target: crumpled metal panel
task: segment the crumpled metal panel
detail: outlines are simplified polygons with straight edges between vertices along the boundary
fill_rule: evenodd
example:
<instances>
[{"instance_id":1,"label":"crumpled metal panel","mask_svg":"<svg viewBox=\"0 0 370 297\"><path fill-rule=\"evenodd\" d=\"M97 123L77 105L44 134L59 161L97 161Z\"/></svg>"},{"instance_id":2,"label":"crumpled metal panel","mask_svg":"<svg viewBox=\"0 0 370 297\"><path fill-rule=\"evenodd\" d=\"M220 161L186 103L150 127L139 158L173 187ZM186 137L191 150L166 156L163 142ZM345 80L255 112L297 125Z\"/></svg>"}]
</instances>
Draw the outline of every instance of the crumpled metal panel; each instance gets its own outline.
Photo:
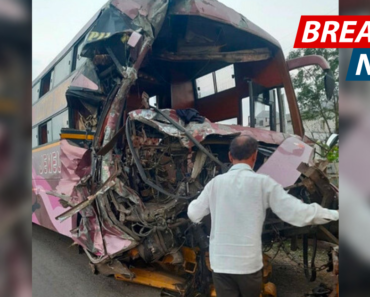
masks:
<instances>
[{"instance_id":1,"label":"crumpled metal panel","mask_svg":"<svg viewBox=\"0 0 370 297\"><path fill-rule=\"evenodd\" d=\"M124 13L132 19L134 19L138 14L141 7L136 1L130 0L122 1L118 0L114 0L110 3L122 12Z\"/></svg>"},{"instance_id":2,"label":"crumpled metal panel","mask_svg":"<svg viewBox=\"0 0 370 297\"><path fill-rule=\"evenodd\" d=\"M67 220L61 223L54 218L59 215L66 210L61 206L59 202L59 198L52 196L47 193L53 189L48 179L46 179L41 175L38 174L34 168L32 168L32 193L34 205L33 203L32 208L32 222L36 224L41 225L66 236L70 236L70 230L75 227L75 219Z\"/></svg>"},{"instance_id":3,"label":"crumpled metal panel","mask_svg":"<svg viewBox=\"0 0 370 297\"><path fill-rule=\"evenodd\" d=\"M85 167L81 173L81 164L80 163L87 150L87 149L71 145L65 139L60 141L60 160L62 167L61 174L61 178L59 183L56 188L56 192L69 196L73 195L74 188L84 175L89 172L90 168L89 162L86 162ZM80 171L77 169L80 168Z\"/></svg>"},{"instance_id":4,"label":"crumpled metal panel","mask_svg":"<svg viewBox=\"0 0 370 297\"><path fill-rule=\"evenodd\" d=\"M86 188L81 185L78 185L83 177L90 171L90 161L87 157L88 151L89 150L72 145L66 140L61 140L60 145L61 178L55 192L62 193L67 196L70 196L70 200L66 201L71 205L76 205L84 200L89 194ZM92 206L88 206L80 212L81 220L79 227L71 231L72 239L81 246L99 256L104 255L103 237L99 225L99 220L97 214Z\"/></svg>"},{"instance_id":5,"label":"crumpled metal panel","mask_svg":"<svg viewBox=\"0 0 370 297\"><path fill-rule=\"evenodd\" d=\"M101 260L114 255L137 245L133 238L119 228L115 222L111 220L107 212L110 208L109 202L107 200L106 196L100 195L96 201L96 205L99 215L92 204L80 210L81 220L79 227L72 231L72 237L74 241L86 249ZM80 198L79 202L85 201L89 195L86 187L78 185L76 188ZM123 185L116 178L115 189L117 191L123 191ZM134 196L126 189L126 194L122 193L130 198L131 201L136 201L137 197L129 197L130 196Z\"/></svg>"},{"instance_id":6,"label":"crumpled metal panel","mask_svg":"<svg viewBox=\"0 0 370 297\"><path fill-rule=\"evenodd\" d=\"M112 256L129 248L136 246L138 244L129 235L121 230L109 217L107 212L107 208L110 208L109 203L106 197L102 195L100 198L96 200L96 204L99 210L99 218L102 228L102 233L107 254Z\"/></svg>"},{"instance_id":7,"label":"crumpled metal panel","mask_svg":"<svg viewBox=\"0 0 370 297\"><path fill-rule=\"evenodd\" d=\"M70 85L70 87L80 88L86 90L92 91L96 93L103 93L102 87L100 84L100 80L96 72L95 67L95 66L91 60L87 60L85 63L74 77Z\"/></svg>"},{"instance_id":8,"label":"crumpled metal panel","mask_svg":"<svg viewBox=\"0 0 370 297\"><path fill-rule=\"evenodd\" d=\"M89 206L84 209L80 211L81 219L79 226L75 229L71 231L72 239L78 244L95 255L99 257L104 257L105 253L103 237L100 227L99 220L98 216L93 206ZM85 197L87 194L87 188L79 190L84 192L83 196Z\"/></svg>"},{"instance_id":9,"label":"crumpled metal panel","mask_svg":"<svg viewBox=\"0 0 370 297\"><path fill-rule=\"evenodd\" d=\"M301 139L299 136L290 134L273 131L257 128L245 127L241 126L233 125L231 126L234 131L238 131L241 132L241 135L247 135L252 137L256 139L257 141L269 144L275 144L279 145L286 139L292 137L299 139ZM223 129L225 126L227 127L231 127L226 125L220 125L221 124L217 125Z\"/></svg>"},{"instance_id":10,"label":"crumpled metal panel","mask_svg":"<svg viewBox=\"0 0 370 297\"><path fill-rule=\"evenodd\" d=\"M85 57L93 57L95 52L93 47L105 47L104 42L113 36L119 34L135 32L144 31L146 35L153 38L158 34L167 13L169 0L151 0L147 1L141 0L112 0L104 7L100 15L93 25L91 30L86 39L81 55Z\"/></svg>"},{"instance_id":11,"label":"crumpled metal panel","mask_svg":"<svg viewBox=\"0 0 370 297\"><path fill-rule=\"evenodd\" d=\"M297 169L302 162L306 163L310 163L313 158L314 148L306 144L302 141L296 138L291 137L287 139L282 143L265 163L259 168L258 173L269 175L273 179L284 187L292 186L297 180L301 174Z\"/></svg>"},{"instance_id":12,"label":"crumpled metal panel","mask_svg":"<svg viewBox=\"0 0 370 297\"><path fill-rule=\"evenodd\" d=\"M160 28L165 16L167 13L168 1L156 0L112 0L111 4L125 14L134 21L138 16L149 21L149 22L154 29L153 36L154 36L158 33L158 29Z\"/></svg>"},{"instance_id":13,"label":"crumpled metal panel","mask_svg":"<svg viewBox=\"0 0 370 297\"><path fill-rule=\"evenodd\" d=\"M102 195L97 200L98 215L93 205L89 205L80 211L81 221L78 227L71 232L73 240L96 256L102 258L116 254L129 247L135 246L136 242L128 235L117 227L115 223L111 221L107 213L107 202ZM60 144L60 158L62 166L61 175L61 179L56 189L57 193L62 193L71 198L67 201L69 205L75 206L84 201L90 196L85 184L80 180L90 172L90 166L91 160L87 157L91 154L88 150L72 145L66 140L62 140ZM135 203L139 203L139 198L132 193L117 179L115 190Z\"/></svg>"},{"instance_id":14,"label":"crumpled metal panel","mask_svg":"<svg viewBox=\"0 0 370 297\"><path fill-rule=\"evenodd\" d=\"M194 138L200 142L204 140L210 135L231 136L236 136L240 134L252 136L258 140L258 141L270 144L281 144L286 138L291 137L291 135L267 130L263 130L255 128L245 127L233 125L224 125L210 122L207 118L203 123L191 122L186 125L184 123L177 115L175 110L171 109L166 109L161 111L167 114L177 122L190 132L191 132ZM186 136L185 134L180 131L160 115L154 111L149 109L142 109L140 110L136 110L129 113L130 118L149 125L158 130L166 134L179 138L183 146L190 148L194 145Z\"/></svg>"}]
</instances>

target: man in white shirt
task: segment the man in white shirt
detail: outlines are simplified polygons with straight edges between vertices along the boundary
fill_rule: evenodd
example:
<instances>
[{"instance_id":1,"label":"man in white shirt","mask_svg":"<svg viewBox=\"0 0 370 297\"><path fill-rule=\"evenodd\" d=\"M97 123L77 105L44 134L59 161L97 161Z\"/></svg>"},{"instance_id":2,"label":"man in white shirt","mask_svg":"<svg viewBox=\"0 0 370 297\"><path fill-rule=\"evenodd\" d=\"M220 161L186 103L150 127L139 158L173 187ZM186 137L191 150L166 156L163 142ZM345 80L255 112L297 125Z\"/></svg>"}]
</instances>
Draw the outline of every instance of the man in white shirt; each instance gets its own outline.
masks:
<instances>
[{"instance_id":1,"label":"man in white shirt","mask_svg":"<svg viewBox=\"0 0 370 297\"><path fill-rule=\"evenodd\" d=\"M231 141L229 157L233 165L227 173L217 176L207 184L198 198L190 203L188 210L188 216L193 222L198 223L207 215L211 213L210 256L210 260L217 297L259 297L261 292L263 262L262 257L262 231L267 209L271 208L278 217L284 221L298 227L315 224L325 224L339 219L339 211L326 209L315 203L311 204L306 204L286 192L281 185L268 176L255 173L253 169L257 156L258 143L254 138L247 136L240 136Z\"/></svg>"}]
</instances>

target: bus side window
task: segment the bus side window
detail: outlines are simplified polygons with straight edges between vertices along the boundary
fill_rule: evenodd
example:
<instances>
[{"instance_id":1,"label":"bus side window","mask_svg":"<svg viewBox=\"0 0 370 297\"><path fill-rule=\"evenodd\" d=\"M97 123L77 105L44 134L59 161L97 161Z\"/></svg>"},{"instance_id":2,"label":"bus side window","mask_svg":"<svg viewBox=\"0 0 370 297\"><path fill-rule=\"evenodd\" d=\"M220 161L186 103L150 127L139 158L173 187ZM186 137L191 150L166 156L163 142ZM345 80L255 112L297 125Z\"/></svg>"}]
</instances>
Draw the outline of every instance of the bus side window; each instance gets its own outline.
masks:
<instances>
[{"instance_id":1,"label":"bus side window","mask_svg":"<svg viewBox=\"0 0 370 297\"><path fill-rule=\"evenodd\" d=\"M290 111L285 92L285 90L283 87L279 90L281 90L281 95L285 110L285 133L292 134L294 134Z\"/></svg>"},{"instance_id":2,"label":"bus side window","mask_svg":"<svg viewBox=\"0 0 370 297\"><path fill-rule=\"evenodd\" d=\"M155 96L151 97L149 99L149 105L152 106L158 107L157 101L157 97Z\"/></svg>"},{"instance_id":3,"label":"bus side window","mask_svg":"<svg viewBox=\"0 0 370 297\"><path fill-rule=\"evenodd\" d=\"M216 78L217 92L220 92L228 89L233 88L236 86L234 73L235 73L233 64L230 65L216 71L215 74Z\"/></svg>"},{"instance_id":4,"label":"bus side window","mask_svg":"<svg viewBox=\"0 0 370 297\"><path fill-rule=\"evenodd\" d=\"M40 98L48 92L51 88L52 84L52 80L54 71L52 70L51 70L43 77L41 81L41 85L39 93L39 98Z\"/></svg>"},{"instance_id":5,"label":"bus side window","mask_svg":"<svg viewBox=\"0 0 370 297\"><path fill-rule=\"evenodd\" d=\"M235 80L234 69L234 65L232 64L216 71L203 76L196 79L195 83L197 90L197 95L198 99L199 99L227 90L236 86Z\"/></svg>"},{"instance_id":6,"label":"bus side window","mask_svg":"<svg viewBox=\"0 0 370 297\"><path fill-rule=\"evenodd\" d=\"M76 69L78 69L85 63L86 59L86 58L81 56L82 49L84 44L84 38L82 38L82 40L76 45L74 49L74 53L73 62L74 62L72 66L72 71L74 71Z\"/></svg>"},{"instance_id":7,"label":"bus side window","mask_svg":"<svg viewBox=\"0 0 370 297\"><path fill-rule=\"evenodd\" d=\"M36 127L32 129L32 148L34 148L38 146L39 145L38 136L38 132L39 128L37 127Z\"/></svg>"},{"instance_id":8,"label":"bus side window","mask_svg":"<svg viewBox=\"0 0 370 297\"><path fill-rule=\"evenodd\" d=\"M247 98L243 98L241 103L242 109L242 126L250 127L250 122L251 121L250 116L250 101L249 97L245 97Z\"/></svg>"},{"instance_id":9,"label":"bus side window","mask_svg":"<svg viewBox=\"0 0 370 297\"><path fill-rule=\"evenodd\" d=\"M62 127L63 128L69 128L69 117L68 110L67 110L62 113L56 116L52 119L52 141L55 141L60 139L60 135Z\"/></svg>"},{"instance_id":10,"label":"bus side window","mask_svg":"<svg viewBox=\"0 0 370 297\"><path fill-rule=\"evenodd\" d=\"M216 93L214 81L214 75L213 73L209 73L209 74L203 76L197 79L196 78L196 83L198 98L199 99L212 95Z\"/></svg>"},{"instance_id":11,"label":"bus side window","mask_svg":"<svg viewBox=\"0 0 370 297\"><path fill-rule=\"evenodd\" d=\"M40 81L35 85L33 86L32 91L32 104L34 104L39 99L40 87Z\"/></svg>"},{"instance_id":12,"label":"bus side window","mask_svg":"<svg viewBox=\"0 0 370 297\"><path fill-rule=\"evenodd\" d=\"M53 85L54 87L58 85L60 83L67 77L68 77L71 72L72 66L72 56L73 52L71 49L63 58L62 60L57 63L54 69L54 78Z\"/></svg>"},{"instance_id":13,"label":"bus side window","mask_svg":"<svg viewBox=\"0 0 370 297\"><path fill-rule=\"evenodd\" d=\"M46 122L39 126L39 132L38 136L39 140L39 145L45 144L51 141L52 135L51 125L51 121L50 120Z\"/></svg>"},{"instance_id":14,"label":"bus side window","mask_svg":"<svg viewBox=\"0 0 370 297\"><path fill-rule=\"evenodd\" d=\"M280 120L279 107L276 89L271 89L263 92L259 94L255 97L254 104L254 117L253 122L251 118L250 105L250 97L246 97L242 99L241 103L242 113L242 125L251 127L251 123L254 123L254 127L260 129L276 131L280 131ZM273 116L275 111L275 117Z\"/></svg>"}]
</instances>

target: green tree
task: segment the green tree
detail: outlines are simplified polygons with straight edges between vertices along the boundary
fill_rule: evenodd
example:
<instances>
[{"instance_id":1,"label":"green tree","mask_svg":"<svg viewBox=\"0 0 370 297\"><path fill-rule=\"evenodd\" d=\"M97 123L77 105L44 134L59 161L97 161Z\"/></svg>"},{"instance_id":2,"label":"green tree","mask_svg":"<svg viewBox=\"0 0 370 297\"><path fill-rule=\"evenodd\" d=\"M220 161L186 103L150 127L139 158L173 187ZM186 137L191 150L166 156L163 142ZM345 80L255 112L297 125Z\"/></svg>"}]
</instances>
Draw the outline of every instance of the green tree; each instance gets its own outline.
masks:
<instances>
[{"instance_id":1,"label":"green tree","mask_svg":"<svg viewBox=\"0 0 370 297\"><path fill-rule=\"evenodd\" d=\"M324 83L324 71L318 66L312 66L299 69L291 72L293 85L297 96L298 103L303 121L308 120L322 120L327 129L328 133L327 137L334 133L338 133L339 128L338 97L339 67L339 53L338 49L296 49L291 51L288 55L287 60L309 55L319 55L324 57L329 63L336 82L336 86L333 97L329 102L326 97ZM329 123L330 121L334 121L335 125L334 129Z\"/></svg>"}]
</instances>

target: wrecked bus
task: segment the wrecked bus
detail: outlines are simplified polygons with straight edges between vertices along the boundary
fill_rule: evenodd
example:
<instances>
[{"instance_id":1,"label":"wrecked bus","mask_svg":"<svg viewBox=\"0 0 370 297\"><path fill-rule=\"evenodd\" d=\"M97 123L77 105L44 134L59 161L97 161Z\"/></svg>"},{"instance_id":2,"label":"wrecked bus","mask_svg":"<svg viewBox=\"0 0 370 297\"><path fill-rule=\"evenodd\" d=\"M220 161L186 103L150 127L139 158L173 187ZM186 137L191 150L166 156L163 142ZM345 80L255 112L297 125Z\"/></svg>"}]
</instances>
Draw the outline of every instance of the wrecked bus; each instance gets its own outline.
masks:
<instances>
[{"instance_id":1,"label":"wrecked bus","mask_svg":"<svg viewBox=\"0 0 370 297\"><path fill-rule=\"evenodd\" d=\"M327 61L318 55L286 61L278 41L243 16L215 0L130 0L111 0L101 9L32 84L33 117L32 142L32 222L70 237L85 251L93 271L109 275L114 274L117 279L159 287L172 295L189 296L197 293L214 296L208 253L209 218L201 225L192 225L186 215L188 204L201 192L207 182L230 167L227 153L230 140L241 134L254 136L260 144L255 170L271 176L295 196L305 202L316 202L326 207L337 208L337 191L320 169L314 166L314 148L307 143L289 71L309 65L318 65L323 69L327 94L330 99L334 84ZM305 273L311 281L315 278L314 256L310 260L307 251L308 234L316 233L312 227L297 228L284 223L270 211L267 216L263 232L263 241L266 249L279 240L303 236ZM261 296L276 296L275 286L268 282L269 262L265 255L264 285Z\"/></svg>"}]
</instances>

